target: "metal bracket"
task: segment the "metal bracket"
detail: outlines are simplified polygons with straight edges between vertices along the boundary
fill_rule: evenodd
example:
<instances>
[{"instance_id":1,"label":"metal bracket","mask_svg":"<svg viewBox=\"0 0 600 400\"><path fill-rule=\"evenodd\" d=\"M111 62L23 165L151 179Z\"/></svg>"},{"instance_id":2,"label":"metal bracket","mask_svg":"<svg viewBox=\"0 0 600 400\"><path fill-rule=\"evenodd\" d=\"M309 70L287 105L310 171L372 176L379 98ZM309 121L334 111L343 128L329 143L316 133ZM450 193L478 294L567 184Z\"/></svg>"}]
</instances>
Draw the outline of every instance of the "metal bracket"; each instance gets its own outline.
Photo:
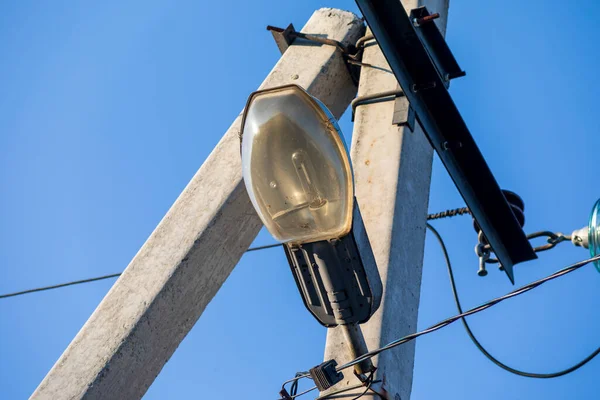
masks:
<instances>
[{"instance_id":1,"label":"metal bracket","mask_svg":"<svg viewBox=\"0 0 600 400\"><path fill-rule=\"evenodd\" d=\"M465 76L466 74L460 67L446 41L433 21L439 17L439 14L430 14L426 7L422 6L411 11L410 18L414 25L416 33L425 47L439 74L442 78L445 86L449 87L450 80L456 78Z\"/></svg>"},{"instance_id":2,"label":"metal bracket","mask_svg":"<svg viewBox=\"0 0 600 400\"><path fill-rule=\"evenodd\" d=\"M358 85L358 82L360 70L358 66L352 63L357 61L351 56L358 52L358 50L355 45L346 45L342 42L324 37L326 35L308 34L295 31L293 24L289 24L285 29L268 25L266 29L271 32L276 43L282 55L286 51L289 46L292 45L296 38L299 38L306 41L323 45L333 46L339 50L342 54L349 73L355 85Z\"/></svg>"},{"instance_id":3,"label":"metal bracket","mask_svg":"<svg viewBox=\"0 0 600 400\"><path fill-rule=\"evenodd\" d=\"M447 89L448 80L463 74L435 24L425 9L416 9L408 15L401 3L396 0L355 0L371 29L388 63L416 114L419 124L450 175L497 257L504 268L509 279L514 283L513 265L537 258L524 232L503 195L497 182Z\"/></svg>"},{"instance_id":4,"label":"metal bracket","mask_svg":"<svg viewBox=\"0 0 600 400\"><path fill-rule=\"evenodd\" d=\"M394 103L394 108L392 122L394 125L403 126L407 126L411 132L414 132L415 120L415 114L414 110L410 105L406 97L396 97Z\"/></svg>"},{"instance_id":5,"label":"metal bracket","mask_svg":"<svg viewBox=\"0 0 600 400\"><path fill-rule=\"evenodd\" d=\"M325 35L307 34L296 31L293 26L293 24L289 24L285 29L268 25L267 30L271 31L274 38L280 51L283 54L296 38L299 38L311 42L335 47L341 51L345 55L350 54L357 49L353 46L347 46L339 41L322 37Z\"/></svg>"},{"instance_id":6,"label":"metal bracket","mask_svg":"<svg viewBox=\"0 0 600 400\"><path fill-rule=\"evenodd\" d=\"M287 28L284 29L268 25L267 28L271 33L282 55L291 44L296 37L292 35L295 31L294 25L290 23Z\"/></svg>"}]
</instances>

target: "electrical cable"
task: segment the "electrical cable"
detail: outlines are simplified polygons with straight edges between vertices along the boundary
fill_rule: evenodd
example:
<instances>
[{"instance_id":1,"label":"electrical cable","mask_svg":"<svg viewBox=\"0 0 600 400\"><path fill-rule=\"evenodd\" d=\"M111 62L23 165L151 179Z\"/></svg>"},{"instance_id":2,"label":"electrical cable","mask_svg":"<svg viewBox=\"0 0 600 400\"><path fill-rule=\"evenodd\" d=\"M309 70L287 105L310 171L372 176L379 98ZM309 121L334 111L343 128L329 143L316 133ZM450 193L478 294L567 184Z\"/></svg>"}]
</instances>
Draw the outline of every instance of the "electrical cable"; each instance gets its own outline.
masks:
<instances>
[{"instance_id":1,"label":"electrical cable","mask_svg":"<svg viewBox=\"0 0 600 400\"><path fill-rule=\"evenodd\" d=\"M508 299L525 293L547 282L575 271L592 262L600 260L600 255L575 263L546 277L528 284L505 295L489 301L479 306L462 313L446 319L424 330L400 338L378 349L368 352L361 356L353 360L338 367L337 372L353 366L367 359L374 357L382 352L413 340L421 336L431 333L451 324L464 317L478 313L494 306Z\"/></svg>"},{"instance_id":2,"label":"electrical cable","mask_svg":"<svg viewBox=\"0 0 600 400\"><path fill-rule=\"evenodd\" d=\"M0 299L18 296L38 292L60 288L75 285L92 282L118 277L122 274L120 273L113 274L97 277L69 282L43 287L36 288L12 293L0 294ZM457 215L461 215L470 213L467 207L449 210L433 214L429 214L427 218L429 220L451 217ZM272 244L269 245L253 247L246 250L246 252L250 252L255 251L273 248L281 246L281 244Z\"/></svg>"},{"instance_id":3,"label":"electrical cable","mask_svg":"<svg viewBox=\"0 0 600 400\"><path fill-rule=\"evenodd\" d=\"M289 393L292 398L296 396L297 395L298 385L299 380L297 380L293 382L290 388L290 392Z\"/></svg>"},{"instance_id":4,"label":"electrical cable","mask_svg":"<svg viewBox=\"0 0 600 400\"><path fill-rule=\"evenodd\" d=\"M525 377L543 379L548 379L563 376L575 371L585 365L600 353L600 347L593 352L581 361L570 367L553 373L537 373L527 372L510 367L497 359L487 351L474 335L466 319L463 316L461 319L464 327L473 344L477 347L482 354L499 367L513 374ZM428 223L427 228L432 232L437 239L441 248L446 262L454 299L458 312L462 314L463 310L459 298L450 258L444 241L438 231Z\"/></svg>"},{"instance_id":5,"label":"electrical cable","mask_svg":"<svg viewBox=\"0 0 600 400\"><path fill-rule=\"evenodd\" d=\"M297 395L298 387L298 380L294 380L290 388L290 394L292 397L293 398ZM297 372L295 376L296 377L300 377L305 375L309 373L305 371L306 372Z\"/></svg>"},{"instance_id":6,"label":"electrical cable","mask_svg":"<svg viewBox=\"0 0 600 400\"><path fill-rule=\"evenodd\" d=\"M365 382L367 382L366 388L364 392L350 400L357 400L365 395L372 387L373 383L378 383L383 381L379 380L374 380L374 370L366 380L362 383L331 392L325 395L317 397L315 400L326 400L345 392L363 387L365 386ZM304 394L317 389L317 387L315 386L297 395L293 393L294 387L297 389L298 380L295 380L291 387L290 392L290 397L294 399ZM301 379L305 375L297 374L296 378ZM285 400L281 398L277 400ZM378 396L380 394L375 392Z\"/></svg>"},{"instance_id":7,"label":"electrical cable","mask_svg":"<svg viewBox=\"0 0 600 400\"><path fill-rule=\"evenodd\" d=\"M468 215L470 214L470 210L466 207L461 207L463 208L452 209L441 212L430 214L427 216L427 220L433 220L446 218L463 215L467 214Z\"/></svg>"},{"instance_id":8,"label":"electrical cable","mask_svg":"<svg viewBox=\"0 0 600 400\"><path fill-rule=\"evenodd\" d=\"M281 247L283 245L280 243L276 243L278 244L274 244L261 246L252 247L247 249L246 252L251 252L255 251L268 249L277 247Z\"/></svg>"},{"instance_id":9,"label":"electrical cable","mask_svg":"<svg viewBox=\"0 0 600 400\"><path fill-rule=\"evenodd\" d=\"M113 278L119 277L122 273L116 273L114 274L106 275L87 279L68 282L55 285L36 288L17 292L2 294L0 295L0 299L18 296L32 293L55 289L75 285L92 282ZM259 246L250 248L245 251L249 252L261 250L268 249L281 246L281 244L270 244L272 245Z\"/></svg>"},{"instance_id":10,"label":"electrical cable","mask_svg":"<svg viewBox=\"0 0 600 400\"><path fill-rule=\"evenodd\" d=\"M55 285L37 288L12 293L4 294L0 295L0 299L22 295L32 293L54 289L60 288L68 286L75 285L97 281L118 277L122 273L115 273L117 274L112 274L98 277L81 280L64 283Z\"/></svg>"},{"instance_id":11,"label":"electrical cable","mask_svg":"<svg viewBox=\"0 0 600 400\"><path fill-rule=\"evenodd\" d=\"M360 384L353 385L345 388L334 391L322 396L317 397L315 400L326 400L345 392L363 387L364 387L364 383L360 383ZM371 385L367 390L372 390L371 388L372 384L379 383L383 381L381 380L372 380Z\"/></svg>"},{"instance_id":12,"label":"electrical cable","mask_svg":"<svg viewBox=\"0 0 600 400\"><path fill-rule=\"evenodd\" d=\"M375 350L366 353L336 368L338 372L351 367L367 359L374 357L382 352L393 348L416 339L421 336L434 332L455 322L460 319L480 312L492 307L510 298L520 295L536 288L545 283L573 272L592 262L600 260L600 254L588 259L572 264L546 277L533 282L500 297L491 300L477 307L472 308L455 316L446 319L424 330L403 337L391 342L384 346ZM308 376L303 375L284 382L284 385L291 382ZM314 386L311 390L317 389Z\"/></svg>"},{"instance_id":13,"label":"electrical cable","mask_svg":"<svg viewBox=\"0 0 600 400\"><path fill-rule=\"evenodd\" d=\"M353 398L352 400L357 400L364 396L370 389L372 385L374 376L374 371L372 371L367 379L368 382L366 388L363 393Z\"/></svg>"},{"instance_id":14,"label":"electrical cable","mask_svg":"<svg viewBox=\"0 0 600 400\"><path fill-rule=\"evenodd\" d=\"M296 395L292 396L289 396L293 399L294 399L308 393L317 389L316 385L315 387L314 385L313 387L306 390Z\"/></svg>"}]
</instances>

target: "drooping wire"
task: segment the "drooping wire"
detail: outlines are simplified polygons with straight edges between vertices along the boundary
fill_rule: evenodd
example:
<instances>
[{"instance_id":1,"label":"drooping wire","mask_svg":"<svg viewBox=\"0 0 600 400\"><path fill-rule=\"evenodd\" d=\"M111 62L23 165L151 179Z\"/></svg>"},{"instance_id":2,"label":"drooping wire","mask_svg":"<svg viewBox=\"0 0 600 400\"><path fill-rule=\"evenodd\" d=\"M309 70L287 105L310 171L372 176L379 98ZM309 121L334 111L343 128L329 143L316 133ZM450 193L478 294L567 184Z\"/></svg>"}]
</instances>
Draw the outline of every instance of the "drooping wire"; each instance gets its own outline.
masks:
<instances>
[{"instance_id":1,"label":"drooping wire","mask_svg":"<svg viewBox=\"0 0 600 400\"><path fill-rule=\"evenodd\" d=\"M2 294L0 295L0 299L18 296L32 293L50 290L75 285L87 283L119 277L123 273L116 273L114 274L106 275L87 279L68 282L55 285L48 286L31 289L26 290L17 292ZM281 244L271 244L271 245L252 247L247 249L246 252L250 252L255 251L268 249L281 246Z\"/></svg>"},{"instance_id":2,"label":"drooping wire","mask_svg":"<svg viewBox=\"0 0 600 400\"><path fill-rule=\"evenodd\" d=\"M513 374L525 377L543 379L548 379L563 376L575 371L585 365L600 353L600 347L582 360L571 367L552 373L535 373L523 371L513 368L503 363L488 352L475 336L470 327L466 319L462 316L461 320L466 331L471 340L483 355L499 367ZM459 298L452 267L450 259L444 240L436 229L428 223L427 228L433 233L440 245L446 262L454 299L459 313L462 314L463 310Z\"/></svg>"},{"instance_id":3,"label":"drooping wire","mask_svg":"<svg viewBox=\"0 0 600 400\"><path fill-rule=\"evenodd\" d=\"M600 260L600 255L578 262L558 271L550 276L540 279L500 297L494 299L467 311L446 319L422 331L412 334L406 336L396 340L378 349L368 352L361 356L353 360L338 367L337 370L340 371L353 366L367 359L374 357L382 352L413 340L421 336L431 333L451 324L464 317L478 313L496 305L507 299L523 294L545 283L575 271L592 262Z\"/></svg>"}]
</instances>

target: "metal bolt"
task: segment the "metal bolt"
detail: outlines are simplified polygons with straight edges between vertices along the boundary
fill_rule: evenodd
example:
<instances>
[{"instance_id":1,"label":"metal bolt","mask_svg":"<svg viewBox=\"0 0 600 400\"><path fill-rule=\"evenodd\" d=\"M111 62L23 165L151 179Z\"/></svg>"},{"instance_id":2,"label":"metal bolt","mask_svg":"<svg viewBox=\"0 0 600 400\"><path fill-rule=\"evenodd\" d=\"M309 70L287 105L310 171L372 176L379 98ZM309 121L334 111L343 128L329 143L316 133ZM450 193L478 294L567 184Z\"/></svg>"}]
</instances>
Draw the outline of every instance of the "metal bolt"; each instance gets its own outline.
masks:
<instances>
[{"instance_id":1,"label":"metal bolt","mask_svg":"<svg viewBox=\"0 0 600 400\"><path fill-rule=\"evenodd\" d=\"M442 149L445 151L451 150L458 149L462 147L462 143L458 141L450 142L451 141L446 141L442 143Z\"/></svg>"},{"instance_id":2,"label":"metal bolt","mask_svg":"<svg viewBox=\"0 0 600 400\"><path fill-rule=\"evenodd\" d=\"M299 75L297 74L295 74L291 76L292 80L297 80L299 77Z\"/></svg>"},{"instance_id":3,"label":"metal bolt","mask_svg":"<svg viewBox=\"0 0 600 400\"><path fill-rule=\"evenodd\" d=\"M478 273L477 271L478 276L482 277L487 276L488 273L485 267L485 260L484 262L483 258L480 258L479 268Z\"/></svg>"},{"instance_id":4,"label":"metal bolt","mask_svg":"<svg viewBox=\"0 0 600 400\"><path fill-rule=\"evenodd\" d=\"M425 23L430 22L440 17L440 15L439 13L435 13L418 19L415 19L414 23L416 23L416 25L420 25Z\"/></svg>"}]
</instances>

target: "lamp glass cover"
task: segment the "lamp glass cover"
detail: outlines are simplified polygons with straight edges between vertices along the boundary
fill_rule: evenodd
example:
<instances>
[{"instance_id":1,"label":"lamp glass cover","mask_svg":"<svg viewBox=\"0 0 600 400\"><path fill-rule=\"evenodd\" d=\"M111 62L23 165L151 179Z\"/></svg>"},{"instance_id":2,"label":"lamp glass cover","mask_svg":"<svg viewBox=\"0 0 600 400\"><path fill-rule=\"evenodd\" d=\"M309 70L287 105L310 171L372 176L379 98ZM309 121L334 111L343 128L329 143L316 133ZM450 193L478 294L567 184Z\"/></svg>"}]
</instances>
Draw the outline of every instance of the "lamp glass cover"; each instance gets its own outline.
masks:
<instances>
[{"instance_id":1,"label":"lamp glass cover","mask_svg":"<svg viewBox=\"0 0 600 400\"><path fill-rule=\"evenodd\" d=\"M352 223L353 189L352 171L346 147L335 119L325 106L298 86L290 85L258 92L250 96L243 120L242 133L242 156L243 178L250 198L263 223L276 240L281 242L304 243L340 237L349 233Z\"/></svg>"},{"instance_id":2,"label":"lamp glass cover","mask_svg":"<svg viewBox=\"0 0 600 400\"><path fill-rule=\"evenodd\" d=\"M595 256L600 254L600 198L595 204L592 210L589 221L588 232L589 249L590 251L591 257L595 257ZM600 261L595 261L594 264L597 270L600 272Z\"/></svg>"}]
</instances>

